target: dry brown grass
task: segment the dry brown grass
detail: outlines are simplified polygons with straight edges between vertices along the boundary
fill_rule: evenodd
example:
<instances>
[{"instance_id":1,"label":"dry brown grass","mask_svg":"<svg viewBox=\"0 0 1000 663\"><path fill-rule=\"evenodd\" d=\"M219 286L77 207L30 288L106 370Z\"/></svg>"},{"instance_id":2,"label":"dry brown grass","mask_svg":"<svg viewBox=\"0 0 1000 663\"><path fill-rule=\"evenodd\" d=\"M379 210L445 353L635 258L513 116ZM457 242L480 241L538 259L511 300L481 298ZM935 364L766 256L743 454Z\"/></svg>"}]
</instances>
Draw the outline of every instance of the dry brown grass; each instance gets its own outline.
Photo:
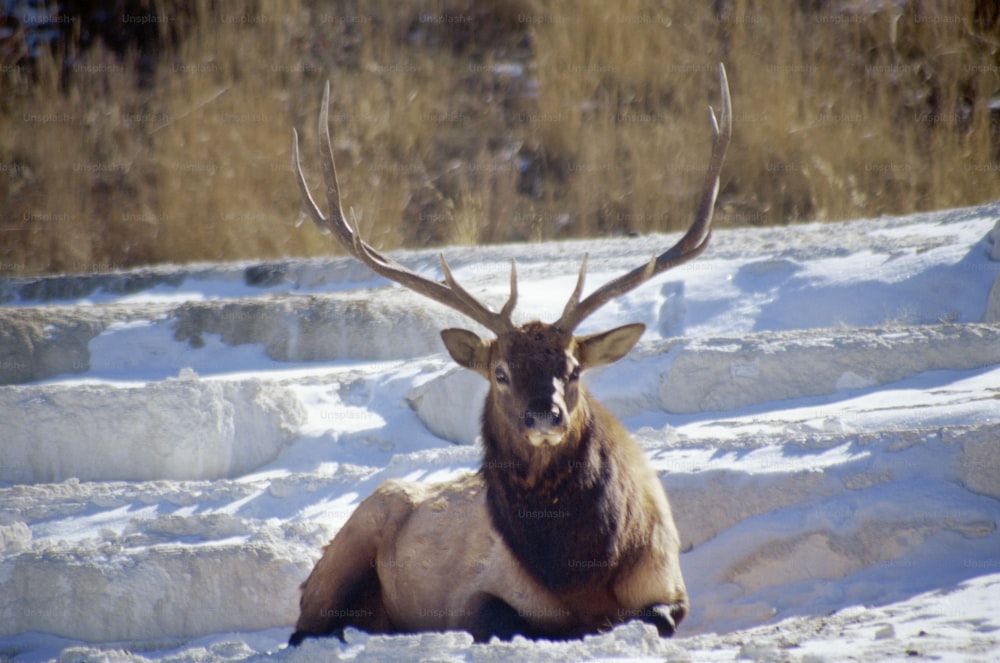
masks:
<instances>
[{"instance_id":1,"label":"dry brown grass","mask_svg":"<svg viewBox=\"0 0 1000 663\"><path fill-rule=\"evenodd\" d=\"M69 75L57 75L61 53L38 60L42 74L21 100L22 107L4 117L3 161L18 164L20 176L7 181L3 225L4 259L21 271L90 271L164 261L187 261L310 252L309 240L280 230L298 204L276 184L290 175L288 167L289 135L298 101L288 91L298 89L304 74L288 37L296 32L296 2L229 4L222 14L205 3L196 3L196 25L176 51L162 54L152 88L139 89L135 57L118 58L98 45L76 60Z\"/></svg>"},{"instance_id":2,"label":"dry brown grass","mask_svg":"<svg viewBox=\"0 0 1000 663\"><path fill-rule=\"evenodd\" d=\"M988 106L999 90L996 27L989 34L973 26L971 2L885 4L884 8L869 10L871 3L853 3L838 11L780 12L767 3L735 2L729 56L746 120L736 126L737 140L730 168L739 174L735 192L765 224L802 219L832 219L952 207L991 200L998 190L996 116L991 120ZM773 34L798 35L798 39L773 40Z\"/></svg>"},{"instance_id":3,"label":"dry brown grass","mask_svg":"<svg viewBox=\"0 0 1000 663\"><path fill-rule=\"evenodd\" d=\"M987 108L1000 91L996 25L974 21L972 3L756 2L741 0L714 3L649 2L451 0L347 2L201 1L185 7L183 39L165 40L150 85L140 86L136 55L116 56L98 46L76 56L68 73L60 70L65 52L37 59L33 69L4 65L0 120L0 275L90 271L152 263L307 255L331 252L330 242L310 227L293 229L300 203L289 163L292 127L299 129L308 179L319 190L315 126L322 80L332 80L331 126L346 206L355 208L365 236L381 248L674 230L688 223L710 145L706 106L717 103L716 62L727 64L736 112L733 143L723 177L719 224L748 225L900 213L978 203L995 198L1000 178L997 120ZM165 1L157 17L174 20Z\"/></svg>"},{"instance_id":4,"label":"dry brown grass","mask_svg":"<svg viewBox=\"0 0 1000 663\"><path fill-rule=\"evenodd\" d=\"M611 7L599 2L564 2L537 18L540 45L538 60L542 108L559 109L560 121L536 124L536 137L553 160L565 162L575 175L569 193L577 233L679 229L690 217L709 142L705 105L717 102L715 61L726 62L735 106L734 140L724 172L719 224L756 225L843 218L943 208L992 200L999 189L997 115L992 120L987 106L1000 90L996 26L987 32L974 26L971 2L886 4L881 10L873 3L816 3L821 9L802 9L802 3L731 1L715 16L707 3L626 1Z\"/></svg>"},{"instance_id":5,"label":"dry brown grass","mask_svg":"<svg viewBox=\"0 0 1000 663\"><path fill-rule=\"evenodd\" d=\"M611 5L594 0L580 3L560 2L534 18L539 42L538 66L541 118L531 126L533 137L553 167L551 180L560 182L553 200L545 200L549 218L559 219L560 209L571 215L549 231L578 236L678 228L690 218L711 140L706 109L709 102L718 103L717 63L722 60L718 44L706 39L714 19L706 3L653 3L629 0Z\"/></svg>"}]
</instances>

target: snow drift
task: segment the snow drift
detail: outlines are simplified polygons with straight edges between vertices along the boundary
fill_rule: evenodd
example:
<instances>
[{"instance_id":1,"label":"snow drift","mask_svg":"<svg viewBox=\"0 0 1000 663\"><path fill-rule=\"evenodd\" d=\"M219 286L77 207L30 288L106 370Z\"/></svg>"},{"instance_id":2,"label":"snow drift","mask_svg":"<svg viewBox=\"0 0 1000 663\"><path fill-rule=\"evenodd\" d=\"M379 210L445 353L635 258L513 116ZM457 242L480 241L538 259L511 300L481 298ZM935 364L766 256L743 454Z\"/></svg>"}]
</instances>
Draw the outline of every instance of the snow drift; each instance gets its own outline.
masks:
<instances>
[{"instance_id":1,"label":"snow drift","mask_svg":"<svg viewBox=\"0 0 1000 663\"><path fill-rule=\"evenodd\" d=\"M244 474L276 458L284 444L291 441L305 418L304 409L288 390L255 379L236 382L203 381L189 371L184 377L154 383L124 386L89 384L75 386L55 385L15 387L0 391L0 411L6 412L4 456L0 480L13 483L60 482L72 477L81 480L136 480L217 478Z\"/></svg>"},{"instance_id":2,"label":"snow drift","mask_svg":"<svg viewBox=\"0 0 1000 663\"><path fill-rule=\"evenodd\" d=\"M934 657L987 660L1000 654L1000 444L1000 330L995 313L999 205L906 217L767 229L718 230L706 255L600 310L581 333L639 320L647 325L646 337L625 361L585 376L594 394L620 417L643 447L669 494L685 547L682 563L693 611L674 640L660 640L649 627L633 623L581 641L473 644L466 633L372 636L349 630L346 643L313 640L296 650L282 648L297 613L297 588L325 544L365 496L388 477L430 482L476 470L478 418L485 383L453 366L437 339L440 327L466 324L453 313L384 284L347 259L251 265L214 265L2 282L0 317L0 607L0 656L18 660L316 660L825 660ZM574 281L580 255L590 252L591 286L618 274L671 237L446 250L457 278L479 296L503 302L510 256L518 257L522 318L557 316ZM399 259L420 272L439 276L435 252L400 252Z\"/></svg>"}]
</instances>

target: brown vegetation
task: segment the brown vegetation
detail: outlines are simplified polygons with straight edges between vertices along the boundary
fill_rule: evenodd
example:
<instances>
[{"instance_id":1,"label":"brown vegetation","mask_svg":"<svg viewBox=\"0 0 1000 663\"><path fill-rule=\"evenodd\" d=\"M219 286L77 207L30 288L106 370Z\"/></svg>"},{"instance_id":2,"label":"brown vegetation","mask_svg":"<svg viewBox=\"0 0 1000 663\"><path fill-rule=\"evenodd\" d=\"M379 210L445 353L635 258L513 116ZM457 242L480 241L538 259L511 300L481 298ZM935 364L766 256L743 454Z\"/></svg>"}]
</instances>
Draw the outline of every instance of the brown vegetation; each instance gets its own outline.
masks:
<instances>
[{"instance_id":1,"label":"brown vegetation","mask_svg":"<svg viewBox=\"0 0 1000 663\"><path fill-rule=\"evenodd\" d=\"M0 275L95 271L151 263L324 254L330 247L311 227L288 233L301 207L290 166L292 126L311 144L322 81L333 81L332 124L340 174L365 236L384 248L668 231L686 226L692 216L702 165L709 149L703 130L718 61L726 62L736 105L732 157L725 169L717 225L773 224L944 208L993 200L1000 181L1000 67L997 19L986 2L765 2L718 0L714 3L487 0L335 2L254 0L186 3L120 2L119 29L140 23L146 31L137 39L95 39L83 13L60 15L68 35L31 56L23 46L27 24L4 20L16 29L0 45Z\"/></svg>"}]
</instances>

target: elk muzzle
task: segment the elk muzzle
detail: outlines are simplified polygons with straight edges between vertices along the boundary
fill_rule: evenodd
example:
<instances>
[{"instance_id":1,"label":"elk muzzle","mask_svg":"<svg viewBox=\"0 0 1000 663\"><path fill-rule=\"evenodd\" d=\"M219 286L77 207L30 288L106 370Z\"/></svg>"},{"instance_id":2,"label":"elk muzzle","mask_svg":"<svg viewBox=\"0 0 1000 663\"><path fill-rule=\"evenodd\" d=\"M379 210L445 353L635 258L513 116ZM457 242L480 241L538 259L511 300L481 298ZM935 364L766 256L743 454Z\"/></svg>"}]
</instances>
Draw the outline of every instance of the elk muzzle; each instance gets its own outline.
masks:
<instances>
[{"instance_id":1,"label":"elk muzzle","mask_svg":"<svg viewBox=\"0 0 1000 663\"><path fill-rule=\"evenodd\" d=\"M521 426L525 435L532 446L537 447L544 445L555 446L561 443L567 434L567 414L562 399L555 396L550 399L540 399L532 401L522 414L521 419Z\"/></svg>"}]
</instances>

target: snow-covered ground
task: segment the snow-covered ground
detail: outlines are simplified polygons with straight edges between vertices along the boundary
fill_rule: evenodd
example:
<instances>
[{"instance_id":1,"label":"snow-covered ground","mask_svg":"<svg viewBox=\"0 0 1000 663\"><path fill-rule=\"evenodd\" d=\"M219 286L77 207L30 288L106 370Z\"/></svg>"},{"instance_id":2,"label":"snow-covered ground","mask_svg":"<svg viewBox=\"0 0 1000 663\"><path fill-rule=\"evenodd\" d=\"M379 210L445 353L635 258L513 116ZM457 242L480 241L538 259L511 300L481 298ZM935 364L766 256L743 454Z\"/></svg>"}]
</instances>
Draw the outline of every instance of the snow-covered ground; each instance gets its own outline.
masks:
<instances>
[{"instance_id":1,"label":"snow-covered ground","mask_svg":"<svg viewBox=\"0 0 1000 663\"><path fill-rule=\"evenodd\" d=\"M432 483L477 467L476 420L486 384L450 363L436 335L441 327L468 324L454 313L381 282L347 259L160 269L129 274L0 283L0 446L0 660L347 660L358 661L795 660L1000 660L1000 324L987 321L987 299L1000 271L990 234L1000 219L1000 204L931 214L772 229L717 230L707 254L604 308L582 326L581 333L639 320L648 324L644 339L625 361L587 376L593 392L623 419L662 476L684 541L682 564L692 601L692 612L673 640L660 640L651 627L632 623L581 641L474 644L465 632L376 637L349 630L346 642L319 640L284 648L297 612L298 589L323 546L365 496L387 477ZM591 288L645 259L673 236L445 250L458 279L486 300L503 301L510 257L518 258L522 318L555 319L570 293L581 256L589 251ZM401 252L397 258L426 274L439 274L435 252Z\"/></svg>"}]
</instances>

